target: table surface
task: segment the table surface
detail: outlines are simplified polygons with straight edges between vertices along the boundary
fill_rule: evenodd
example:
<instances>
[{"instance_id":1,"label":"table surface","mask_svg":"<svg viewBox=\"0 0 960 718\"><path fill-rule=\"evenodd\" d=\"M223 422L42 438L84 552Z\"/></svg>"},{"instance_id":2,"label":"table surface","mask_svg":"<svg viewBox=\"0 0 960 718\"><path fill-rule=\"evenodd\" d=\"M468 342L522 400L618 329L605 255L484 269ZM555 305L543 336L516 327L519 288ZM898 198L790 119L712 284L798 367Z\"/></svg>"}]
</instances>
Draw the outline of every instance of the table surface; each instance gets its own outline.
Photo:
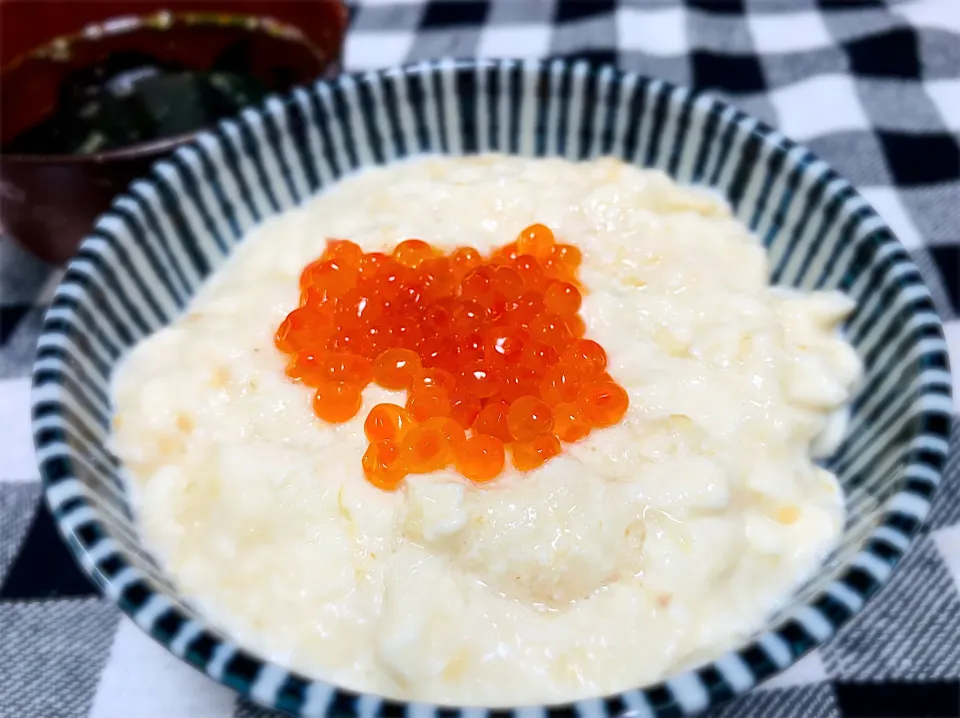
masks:
<instances>
[{"instance_id":1,"label":"table surface","mask_svg":"<svg viewBox=\"0 0 960 718\"><path fill-rule=\"evenodd\" d=\"M367 0L354 4L345 60L348 70L361 70L438 56L537 57L573 54L712 91L806 144L849 178L895 230L921 269L944 320L954 367L960 362L960 0L636 0L630 3L613 0ZM246 702L170 656L97 594L63 547L43 502L29 428L29 373L38 329L59 274L0 238L0 716L12 718L225 718L275 715ZM928 527L882 593L837 638L752 694L710 713L711 718L960 715L960 428L955 424L951 460Z\"/></svg>"}]
</instances>

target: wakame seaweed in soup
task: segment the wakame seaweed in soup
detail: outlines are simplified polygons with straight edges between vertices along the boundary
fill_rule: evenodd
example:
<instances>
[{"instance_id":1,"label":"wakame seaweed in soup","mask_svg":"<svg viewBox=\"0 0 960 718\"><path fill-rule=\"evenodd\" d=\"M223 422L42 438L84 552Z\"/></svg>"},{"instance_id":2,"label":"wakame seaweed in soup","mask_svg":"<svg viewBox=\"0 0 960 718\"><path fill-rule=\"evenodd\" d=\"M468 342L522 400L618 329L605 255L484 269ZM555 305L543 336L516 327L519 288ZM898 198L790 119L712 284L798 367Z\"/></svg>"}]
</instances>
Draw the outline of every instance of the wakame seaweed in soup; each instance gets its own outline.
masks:
<instances>
[{"instance_id":1,"label":"wakame seaweed in soup","mask_svg":"<svg viewBox=\"0 0 960 718\"><path fill-rule=\"evenodd\" d=\"M294 72L277 70L267 84L251 73L247 40L241 40L227 48L206 71L189 69L175 62L163 61L142 52L114 52L103 62L71 72L61 84L56 108L52 114L19 134L1 148L4 153L33 154L92 154L191 132L238 112L242 107L262 101L269 92L286 90L294 84Z\"/></svg>"}]
</instances>

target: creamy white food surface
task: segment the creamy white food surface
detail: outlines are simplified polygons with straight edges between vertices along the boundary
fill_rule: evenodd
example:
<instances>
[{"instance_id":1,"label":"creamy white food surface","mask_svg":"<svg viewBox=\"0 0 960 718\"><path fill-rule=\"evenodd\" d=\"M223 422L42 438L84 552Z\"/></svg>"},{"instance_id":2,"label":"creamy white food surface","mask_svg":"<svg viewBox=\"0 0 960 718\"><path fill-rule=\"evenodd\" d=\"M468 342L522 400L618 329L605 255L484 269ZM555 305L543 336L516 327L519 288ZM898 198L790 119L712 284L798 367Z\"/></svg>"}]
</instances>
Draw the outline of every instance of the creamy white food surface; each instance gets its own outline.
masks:
<instances>
[{"instance_id":1,"label":"creamy white food surface","mask_svg":"<svg viewBox=\"0 0 960 718\"><path fill-rule=\"evenodd\" d=\"M844 522L843 498L834 476L814 464L813 455L830 451L839 439L837 419L861 373L861 362L837 330L853 303L838 293L794 294L770 288L765 250L716 197L609 158L580 164L489 155L465 159L423 158L351 176L299 208L258 226L192 302L185 316L137 346L116 372L114 449L127 467L143 536L183 593L246 647L312 676L393 697L460 704L506 705L568 700L646 684L742 642L812 573L839 538ZM352 239L368 251L389 249L412 236L445 248L470 245L485 251L512 241L520 229L539 221L582 250L586 334L607 349L610 374L629 392L630 406L622 424L593 433L528 475L509 468L491 484L475 486L452 471L410 477L399 492L380 492L362 476L363 419L373 404L405 398L370 385L360 414L342 426L325 425L311 413L312 391L287 379L272 335L299 300L298 275L332 237Z\"/></svg>"}]
</instances>

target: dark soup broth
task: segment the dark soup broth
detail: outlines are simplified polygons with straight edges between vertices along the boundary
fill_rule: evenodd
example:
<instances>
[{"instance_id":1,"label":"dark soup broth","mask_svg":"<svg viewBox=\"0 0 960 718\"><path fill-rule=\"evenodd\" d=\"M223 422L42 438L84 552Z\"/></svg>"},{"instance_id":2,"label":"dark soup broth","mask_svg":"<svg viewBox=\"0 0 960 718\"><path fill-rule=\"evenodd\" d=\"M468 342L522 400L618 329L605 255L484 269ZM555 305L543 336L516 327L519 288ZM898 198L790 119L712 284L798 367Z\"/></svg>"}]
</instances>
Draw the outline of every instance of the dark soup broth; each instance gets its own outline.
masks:
<instances>
[{"instance_id":1,"label":"dark soup broth","mask_svg":"<svg viewBox=\"0 0 960 718\"><path fill-rule=\"evenodd\" d=\"M252 70L249 40L242 39L226 47L206 70L191 69L175 61L162 60L147 53L130 50L113 52L103 61L71 71L59 85L55 110L40 121L20 132L0 148L3 153L22 154L62 154L85 155L118 149L139 143L190 133L236 113L244 106L261 102L269 93L286 91L296 84L297 74L293 69L275 68L268 79L257 77Z\"/></svg>"}]
</instances>

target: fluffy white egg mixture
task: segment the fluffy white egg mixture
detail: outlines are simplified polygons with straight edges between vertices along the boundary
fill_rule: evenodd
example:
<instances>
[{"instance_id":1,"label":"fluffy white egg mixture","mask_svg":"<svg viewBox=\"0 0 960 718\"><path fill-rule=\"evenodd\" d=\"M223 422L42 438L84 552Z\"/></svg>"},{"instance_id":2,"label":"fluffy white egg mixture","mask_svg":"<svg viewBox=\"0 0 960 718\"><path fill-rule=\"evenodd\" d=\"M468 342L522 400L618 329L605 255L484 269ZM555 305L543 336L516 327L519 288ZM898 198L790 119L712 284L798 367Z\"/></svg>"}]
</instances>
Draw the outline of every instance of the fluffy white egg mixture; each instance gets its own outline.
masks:
<instances>
[{"instance_id":1,"label":"fluffy white egg mixture","mask_svg":"<svg viewBox=\"0 0 960 718\"><path fill-rule=\"evenodd\" d=\"M143 535L183 593L243 644L289 667L350 687L402 698L449 703L499 705L575 699L643 684L714 655L748 637L817 567L843 530L843 500L834 476L815 465L811 457L834 448L838 418L862 367L837 330L853 303L837 293L790 294L770 287L764 250L719 198L610 158L584 163L490 155L463 159L425 157L352 176L302 206L257 227L175 323L136 346L115 374L115 450L128 468ZM272 344L278 324L298 303L299 271L323 251L327 237L351 238L367 251L390 250L403 238L416 237L446 249L469 244L483 251L511 242L523 227L541 221L582 250L586 334L607 349L610 374L629 392L630 408L621 424L597 431L528 475L509 468L491 484L474 485L452 471L409 477L399 492L382 492L366 481L361 468L364 417L373 404L405 398L370 385L360 414L341 426L324 425L311 411L312 391L284 377L285 359Z\"/></svg>"}]
</instances>

